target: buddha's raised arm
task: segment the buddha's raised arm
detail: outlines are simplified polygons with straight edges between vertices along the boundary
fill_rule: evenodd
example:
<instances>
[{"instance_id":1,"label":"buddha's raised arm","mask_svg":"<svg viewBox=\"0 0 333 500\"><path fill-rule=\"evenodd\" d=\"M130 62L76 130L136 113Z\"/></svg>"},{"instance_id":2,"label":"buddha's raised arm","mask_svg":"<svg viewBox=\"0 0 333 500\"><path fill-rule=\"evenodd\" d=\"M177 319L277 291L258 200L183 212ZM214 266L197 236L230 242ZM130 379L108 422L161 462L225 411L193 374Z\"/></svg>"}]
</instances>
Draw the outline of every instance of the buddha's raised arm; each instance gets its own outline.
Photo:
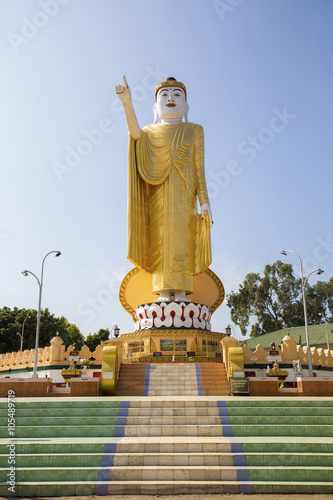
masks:
<instances>
[{"instance_id":1,"label":"buddha's raised arm","mask_svg":"<svg viewBox=\"0 0 333 500\"><path fill-rule=\"evenodd\" d=\"M125 76L123 76L123 85L121 84L115 86L115 90L123 104L126 119L128 127L129 133L135 140L139 138L141 134L141 130L139 126L132 102L130 90Z\"/></svg>"}]
</instances>

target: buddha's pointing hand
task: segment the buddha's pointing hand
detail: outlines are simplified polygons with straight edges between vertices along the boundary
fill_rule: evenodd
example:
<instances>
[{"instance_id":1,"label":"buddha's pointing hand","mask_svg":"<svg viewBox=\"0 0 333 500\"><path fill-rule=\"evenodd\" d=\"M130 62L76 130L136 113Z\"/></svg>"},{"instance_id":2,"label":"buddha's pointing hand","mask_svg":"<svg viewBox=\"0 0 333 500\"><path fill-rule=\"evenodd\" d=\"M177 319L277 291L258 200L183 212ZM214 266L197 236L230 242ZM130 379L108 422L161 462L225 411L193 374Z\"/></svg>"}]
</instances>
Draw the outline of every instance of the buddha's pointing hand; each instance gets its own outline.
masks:
<instances>
[{"instance_id":1,"label":"buddha's pointing hand","mask_svg":"<svg viewBox=\"0 0 333 500\"><path fill-rule=\"evenodd\" d=\"M132 101L131 100L131 95L130 91L125 75L123 77L123 86L122 84L118 85L115 86L115 90L117 94L125 107L125 105L130 105Z\"/></svg>"}]
</instances>

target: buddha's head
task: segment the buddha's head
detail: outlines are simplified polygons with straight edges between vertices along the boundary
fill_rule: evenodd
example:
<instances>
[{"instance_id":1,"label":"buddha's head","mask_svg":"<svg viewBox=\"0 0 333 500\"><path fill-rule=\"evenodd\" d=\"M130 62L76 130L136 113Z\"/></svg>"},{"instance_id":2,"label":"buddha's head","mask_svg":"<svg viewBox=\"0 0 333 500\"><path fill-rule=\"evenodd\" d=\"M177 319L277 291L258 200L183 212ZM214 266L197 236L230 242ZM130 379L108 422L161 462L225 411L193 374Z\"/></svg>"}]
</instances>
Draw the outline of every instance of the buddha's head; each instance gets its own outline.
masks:
<instances>
[{"instance_id":1,"label":"buddha's head","mask_svg":"<svg viewBox=\"0 0 333 500\"><path fill-rule=\"evenodd\" d=\"M168 77L166 80L158 84L155 89L155 103L153 107L154 115L154 123L156 123L158 116L163 120L165 119L180 120L180 122L185 115L185 120L186 122L189 108L187 101L186 87L183 83L178 81L173 77Z\"/></svg>"}]
</instances>

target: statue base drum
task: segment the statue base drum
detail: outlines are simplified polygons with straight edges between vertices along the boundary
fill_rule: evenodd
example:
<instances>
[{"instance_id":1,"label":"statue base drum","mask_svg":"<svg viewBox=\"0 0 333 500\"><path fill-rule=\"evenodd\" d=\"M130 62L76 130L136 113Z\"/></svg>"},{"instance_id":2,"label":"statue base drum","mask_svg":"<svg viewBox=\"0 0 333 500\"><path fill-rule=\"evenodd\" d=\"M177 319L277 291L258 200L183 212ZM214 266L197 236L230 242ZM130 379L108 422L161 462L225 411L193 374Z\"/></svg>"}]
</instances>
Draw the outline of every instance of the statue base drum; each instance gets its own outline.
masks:
<instances>
[{"instance_id":1,"label":"statue base drum","mask_svg":"<svg viewBox=\"0 0 333 500\"><path fill-rule=\"evenodd\" d=\"M136 317L135 330L137 331L152 328L194 328L207 330L211 330L211 325L210 320L211 316L210 307L200 304L180 302L163 302L161 303L144 304L137 307L135 317Z\"/></svg>"},{"instance_id":2,"label":"statue base drum","mask_svg":"<svg viewBox=\"0 0 333 500\"><path fill-rule=\"evenodd\" d=\"M221 341L225 335L221 333L198 329L174 328L162 329L164 328L149 329L121 335L124 351L124 358L128 361L145 363L164 362L213 361L222 362L222 348Z\"/></svg>"}]
</instances>

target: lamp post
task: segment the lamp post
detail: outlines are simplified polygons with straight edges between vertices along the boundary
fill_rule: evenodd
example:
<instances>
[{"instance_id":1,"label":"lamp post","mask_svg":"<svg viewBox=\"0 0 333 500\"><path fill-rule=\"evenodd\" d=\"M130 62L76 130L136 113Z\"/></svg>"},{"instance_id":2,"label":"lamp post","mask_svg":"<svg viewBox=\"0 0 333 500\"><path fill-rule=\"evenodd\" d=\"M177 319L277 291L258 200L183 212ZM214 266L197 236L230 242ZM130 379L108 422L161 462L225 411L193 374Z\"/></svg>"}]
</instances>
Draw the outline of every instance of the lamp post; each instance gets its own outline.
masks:
<instances>
[{"instance_id":1,"label":"lamp post","mask_svg":"<svg viewBox=\"0 0 333 500\"><path fill-rule=\"evenodd\" d=\"M23 347L23 343L24 329L25 323L27 320L28 319L32 317L28 315L29 316L26 316L23 322L21 333L21 335L18 331L16 334L20 337L21 342L20 345L20 350L22 353Z\"/></svg>"},{"instance_id":2,"label":"lamp post","mask_svg":"<svg viewBox=\"0 0 333 500\"><path fill-rule=\"evenodd\" d=\"M324 313L317 313L324 318L326 334L327 346L328 352L330 349L329 339L329 335L328 331L326 318Z\"/></svg>"},{"instance_id":3,"label":"lamp post","mask_svg":"<svg viewBox=\"0 0 333 500\"><path fill-rule=\"evenodd\" d=\"M47 256L53 253L55 253L56 258L61 255L61 251L52 251L47 253L44 258L42 262L41 275L40 281L35 274L30 271L26 270L21 273L25 276L29 276L27 275L30 274L36 278L39 288L39 293L38 310L37 317L36 338L35 345L34 362L33 373L32 378L36 378L37 374L38 353L39 337L40 323L41 307L42 291L43 281L44 263Z\"/></svg>"},{"instance_id":4,"label":"lamp post","mask_svg":"<svg viewBox=\"0 0 333 500\"><path fill-rule=\"evenodd\" d=\"M236 339L236 335L234 327L230 324L228 324L225 330L226 330L226 333L229 338L231 335L231 328L233 331L234 336Z\"/></svg>"},{"instance_id":5,"label":"lamp post","mask_svg":"<svg viewBox=\"0 0 333 500\"><path fill-rule=\"evenodd\" d=\"M308 279L310 275L316 272L319 275L323 273L324 271L320 269L316 269L312 271L308 274L306 278L304 278L303 273L303 268L302 261L299 255L295 252L291 250L284 250L280 253L283 255L287 255L287 252L295 254L298 258L300 263L301 272L302 292L304 312L305 330L306 334L307 350L308 367L309 373L310 378L313 376L312 363L312 359L310 345L309 337L308 322L307 311L305 291L305 287Z\"/></svg>"},{"instance_id":6,"label":"lamp post","mask_svg":"<svg viewBox=\"0 0 333 500\"><path fill-rule=\"evenodd\" d=\"M114 325L111 330L110 337L111 338L112 338L112 334L114 331L114 337L119 337L120 327L119 329L118 325Z\"/></svg>"}]
</instances>

